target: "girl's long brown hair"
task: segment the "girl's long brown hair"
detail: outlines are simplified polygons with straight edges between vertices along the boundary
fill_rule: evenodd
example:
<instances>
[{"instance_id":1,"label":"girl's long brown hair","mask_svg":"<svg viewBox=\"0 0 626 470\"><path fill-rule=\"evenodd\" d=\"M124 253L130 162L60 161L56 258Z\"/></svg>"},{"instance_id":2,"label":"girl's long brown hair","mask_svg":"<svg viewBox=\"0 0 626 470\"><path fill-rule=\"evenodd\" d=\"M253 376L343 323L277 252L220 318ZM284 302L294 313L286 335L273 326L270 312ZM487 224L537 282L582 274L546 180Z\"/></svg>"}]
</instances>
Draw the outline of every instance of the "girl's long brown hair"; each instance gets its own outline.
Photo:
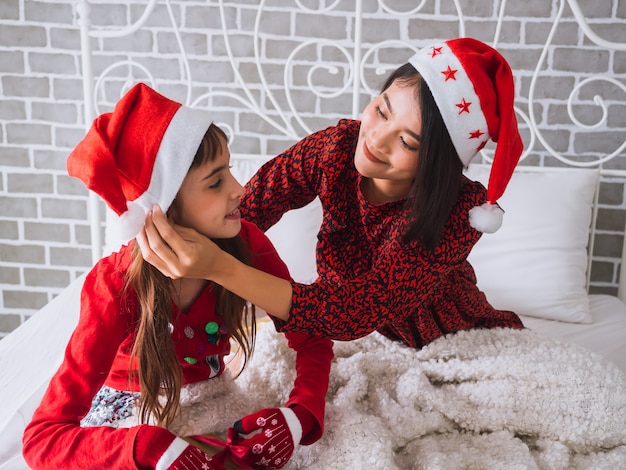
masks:
<instances>
[{"instance_id":1,"label":"girl's long brown hair","mask_svg":"<svg viewBox=\"0 0 626 470\"><path fill-rule=\"evenodd\" d=\"M180 406L180 392L183 382L182 368L178 361L169 329L169 325L175 321L171 307L173 291L173 281L150 264L144 261L139 248L135 243L132 252L133 260L127 272L125 293L128 297L134 295L139 313L136 329L136 336L131 355L131 359L137 358L141 395L139 415L141 422L148 422L151 415L155 417L158 425L167 427L175 416ZM253 352L256 329L254 307L247 304L245 300L231 293L217 284L212 284L216 298L215 311L222 317L224 325L244 353L242 371ZM227 137L220 128L212 124L207 131L195 156L190 170L208 161L213 161L227 142ZM246 244L239 236L230 239L219 239L213 240L217 245L243 262L250 263L250 254ZM168 211L168 217L176 222L179 209L176 198ZM165 397L164 401L158 400L162 393ZM131 380L134 373L131 366Z\"/></svg>"}]
</instances>

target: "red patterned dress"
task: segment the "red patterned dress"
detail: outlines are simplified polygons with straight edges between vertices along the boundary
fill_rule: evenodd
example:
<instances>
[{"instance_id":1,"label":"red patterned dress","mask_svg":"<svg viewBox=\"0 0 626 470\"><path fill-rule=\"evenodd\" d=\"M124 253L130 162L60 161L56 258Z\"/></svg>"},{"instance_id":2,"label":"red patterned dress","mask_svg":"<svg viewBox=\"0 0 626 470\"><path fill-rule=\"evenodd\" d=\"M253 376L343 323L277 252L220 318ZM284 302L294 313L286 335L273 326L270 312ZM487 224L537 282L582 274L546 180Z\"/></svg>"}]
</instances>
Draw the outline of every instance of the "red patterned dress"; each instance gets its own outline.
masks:
<instances>
[{"instance_id":1,"label":"red patterned dress","mask_svg":"<svg viewBox=\"0 0 626 470\"><path fill-rule=\"evenodd\" d=\"M319 196L323 209L323 220L318 236L316 258L319 277L312 285L293 283L292 307L288 321L276 321L278 330L318 334L337 340L352 340L376 331L388 337L418 348L447 333L470 328L524 327L514 312L495 310L477 286L474 270L467 260L468 255L482 234L469 226L468 211L486 200L486 190L481 184L465 178L460 195L445 226L440 242L434 250L428 251L418 242L403 244L401 238L405 224L404 200L374 206L366 200L360 190L361 177L353 164L354 150L357 143L360 121L341 120L338 124L308 136L263 166L246 186L241 208L243 217L266 230L276 223L285 211L303 206Z\"/></svg>"}]
</instances>

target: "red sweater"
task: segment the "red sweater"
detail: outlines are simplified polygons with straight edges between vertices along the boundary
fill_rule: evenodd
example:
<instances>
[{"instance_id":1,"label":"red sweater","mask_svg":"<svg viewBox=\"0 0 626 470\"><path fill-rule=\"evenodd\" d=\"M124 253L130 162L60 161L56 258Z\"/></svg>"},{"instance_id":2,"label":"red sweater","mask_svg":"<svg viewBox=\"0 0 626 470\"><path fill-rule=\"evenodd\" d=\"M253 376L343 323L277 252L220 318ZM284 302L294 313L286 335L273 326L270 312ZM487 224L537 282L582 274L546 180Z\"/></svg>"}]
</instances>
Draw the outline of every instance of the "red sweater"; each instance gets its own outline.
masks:
<instances>
[{"instance_id":1,"label":"red sweater","mask_svg":"<svg viewBox=\"0 0 626 470\"><path fill-rule=\"evenodd\" d=\"M311 285L293 284L292 309L288 321L278 323L279 331L295 331L315 333L339 340L349 340L362 337L376 330L389 337L418 348L447 333L475 327L523 327L519 317L512 312L495 310L477 287L474 271L466 258L481 235L468 224L469 209L486 201L486 190L481 184L464 178L462 190L446 224L440 242L433 251L427 251L420 242L402 243L401 238L406 222L404 200L375 206L364 198L360 189L361 177L352 163L360 125L360 121L342 120L336 125L308 136L263 166L245 187L241 210L244 217L266 230L276 223L285 211L305 206L318 196L323 208L323 220L319 231L316 257L319 279Z\"/></svg>"},{"instance_id":2,"label":"red sweater","mask_svg":"<svg viewBox=\"0 0 626 470\"><path fill-rule=\"evenodd\" d=\"M80 320L67 346L63 363L53 377L43 398L24 434L23 451L25 459L32 468L68 469L75 468L138 468L138 460L153 467L175 436L164 428L148 425L119 429L103 426L81 428L79 424L91 407L92 398L104 384L122 390L128 390L129 352L134 340L137 312L132 303L121 298L124 276L130 261L130 245L98 262L86 278L81 296ZM224 366L223 358L230 352L229 338L214 310L214 298L209 285L186 314L174 314L172 335L185 383L201 381L221 374ZM317 421L313 430L301 440L302 445L314 442L322 435L326 391L333 353L331 340L290 332L286 337L291 348L295 349L297 376L287 406L298 404L307 409ZM243 221L241 234L250 246L255 267L289 280L288 270L265 235L255 226ZM205 324L215 322L211 330L218 330L207 337ZM140 390L136 382L132 389Z\"/></svg>"}]
</instances>

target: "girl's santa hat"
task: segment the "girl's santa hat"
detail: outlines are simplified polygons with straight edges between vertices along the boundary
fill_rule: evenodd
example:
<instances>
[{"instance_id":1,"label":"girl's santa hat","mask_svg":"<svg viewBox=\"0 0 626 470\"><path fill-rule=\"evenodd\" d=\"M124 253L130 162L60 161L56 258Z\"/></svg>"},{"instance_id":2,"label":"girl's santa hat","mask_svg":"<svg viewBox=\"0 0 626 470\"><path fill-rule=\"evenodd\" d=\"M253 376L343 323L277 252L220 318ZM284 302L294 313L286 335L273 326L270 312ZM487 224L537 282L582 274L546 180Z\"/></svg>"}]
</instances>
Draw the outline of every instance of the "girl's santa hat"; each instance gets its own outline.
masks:
<instances>
[{"instance_id":1,"label":"girl's santa hat","mask_svg":"<svg viewBox=\"0 0 626 470\"><path fill-rule=\"evenodd\" d=\"M497 231L501 225L503 212L497 204L497 200L502 196L522 153L523 145L519 132L514 107L514 81L510 67L502 55L490 46L471 38L459 38L427 46L415 54L409 61L425 80L437 104L456 150L465 167L490 139L497 143L490 173L487 192L487 204L470 209L470 224L479 231L490 233Z\"/></svg>"},{"instance_id":2,"label":"girl's santa hat","mask_svg":"<svg viewBox=\"0 0 626 470\"><path fill-rule=\"evenodd\" d=\"M117 227L119 238L128 240L136 236L144 225L146 214L157 204L165 212L170 207L189 169L203 137L213 121L207 112L186 107L161 95L143 83L137 83L121 98L111 113L102 114L95 119L89 131L68 157L67 166L69 175L81 179L87 188L98 194L119 217Z\"/></svg>"}]
</instances>

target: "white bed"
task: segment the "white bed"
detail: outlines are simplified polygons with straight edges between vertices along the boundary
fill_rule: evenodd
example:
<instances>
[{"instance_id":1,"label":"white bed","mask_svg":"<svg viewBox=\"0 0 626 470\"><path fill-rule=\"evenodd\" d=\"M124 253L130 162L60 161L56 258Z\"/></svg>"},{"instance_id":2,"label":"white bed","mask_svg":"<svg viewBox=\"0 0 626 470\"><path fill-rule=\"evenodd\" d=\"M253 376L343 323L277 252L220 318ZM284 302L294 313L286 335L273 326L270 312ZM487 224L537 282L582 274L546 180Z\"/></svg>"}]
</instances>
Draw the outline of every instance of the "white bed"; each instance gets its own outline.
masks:
<instances>
[{"instance_id":1,"label":"white bed","mask_svg":"<svg viewBox=\"0 0 626 470\"><path fill-rule=\"evenodd\" d=\"M597 215L599 184L626 180L626 171L597 169L603 158L594 165L585 164L578 168L550 168L521 164L501 202L507 212L503 228L493 236L485 235L470 257L481 286L495 306L518 311L530 332L468 332L439 340L418 353L388 342L375 334L353 343L336 343L336 356L328 399L327 433L318 444L299 450L288 468L524 468L560 469L575 468L626 468L626 289L621 286L619 296L587 293ZM0 388L0 469L26 469L20 453L22 432L61 359L66 342L77 320L81 277L18 329L0 341L0 368L3 378ZM239 393L250 393L249 407L279 403L289 390L268 379L268 354L277 362L270 374L288 385L292 379L292 359L281 338L269 326L261 329L257 351L250 368L241 378ZM310 283L315 277L314 246L321 217L319 206L315 204L288 214L268 233L297 280ZM100 78L92 76L90 36L100 40L125 34L90 27L87 3L78 1L82 38L86 116L93 116ZM91 194L94 259L117 247L109 231L102 243L100 204ZM198 431L202 418L220 413L209 404L194 404L185 409L186 422L180 425L181 432ZM233 153L234 172L244 183L267 157ZM468 176L482 181L488 173L488 150L483 164L470 165ZM533 146L538 134L532 119L519 112ZM141 28L155 4L151 1L131 32ZM582 406L587 414L573 417L562 409ZM555 155L560 167L576 162ZM524 398L533 401L533 409L523 406ZM626 51L626 44L607 44ZM576 13L577 2L568 1L570 8ZM623 145L610 158L622 155ZM504 401L504 396L517 398L517 402ZM626 273L620 279L626 286Z\"/></svg>"},{"instance_id":2,"label":"white bed","mask_svg":"<svg viewBox=\"0 0 626 470\"><path fill-rule=\"evenodd\" d=\"M599 294L589 296L590 308L593 320L591 324L583 324L569 323L526 316L522 316L523 323L526 327L539 332L553 338L560 338L599 353L619 366L622 370L626 371L626 351L624 343L626 336L626 323L623 318L625 312L623 302L614 296Z\"/></svg>"}]
</instances>

